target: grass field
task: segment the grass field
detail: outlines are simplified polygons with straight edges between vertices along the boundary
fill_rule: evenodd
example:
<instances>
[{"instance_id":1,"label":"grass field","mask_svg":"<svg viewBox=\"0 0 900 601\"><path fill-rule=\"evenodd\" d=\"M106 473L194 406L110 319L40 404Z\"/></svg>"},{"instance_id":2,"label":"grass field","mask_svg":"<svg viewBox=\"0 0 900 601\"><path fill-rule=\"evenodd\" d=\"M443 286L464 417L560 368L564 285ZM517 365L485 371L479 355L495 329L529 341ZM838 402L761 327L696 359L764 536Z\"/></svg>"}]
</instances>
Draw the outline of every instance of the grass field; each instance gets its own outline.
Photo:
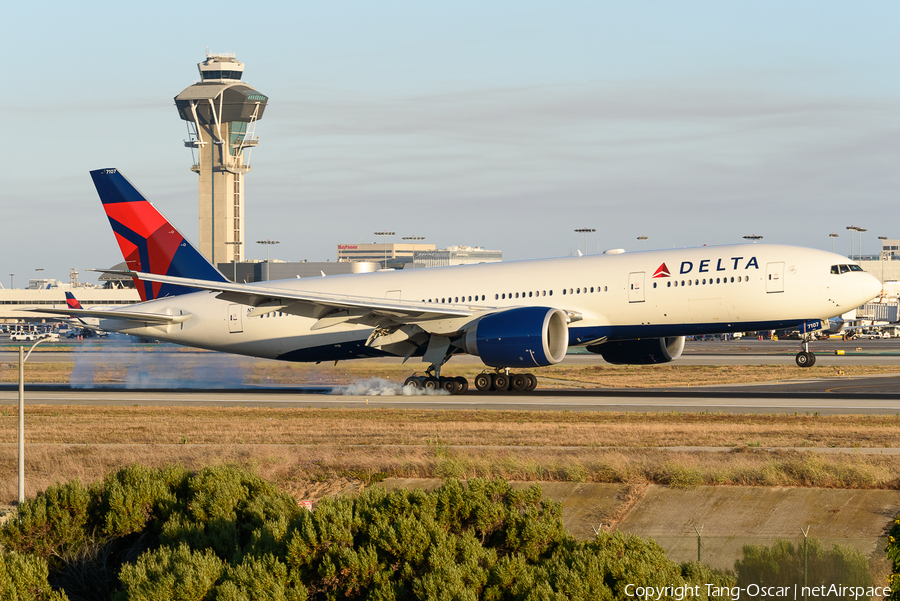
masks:
<instances>
[{"instance_id":1,"label":"grass field","mask_svg":"<svg viewBox=\"0 0 900 601\"><path fill-rule=\"evenodd\" d=\"M513 480L651 483L690 488L701 484L862 488L899 488L900 456L856 453L822 454L793 450L767 450L761 447L900 447L900 416L843 416L574 412L449 411L385 409L294 409L177 407L29 406L26 415L27 446L26 477L31 492L74 477L90 482L119 467L137 462L155 466L178 462L190 468L227 463L249 467L288 490L300 493L318 484L346 479L367 483L387 477L453 477L498 476ZM0 416L0 485L0 503L12 503L16 494L16 407L5 405ZM666 450L662 446L716 446L720 452L689 452Z\"/></svg>"},{"instance_id":2,"label":"grass field","mask_svg":"<svg viewBox=\"0 0 900 601\"><path fill-rule=\"evenodd\" d=\"M77 477L90 483L117 468L136 462L157 466L176 462L192 468L229 462L251 468L299 495L335 482L364 484L386 477L451 477L498 476L514 480L622 482L638 486L651 482L689 488L700 484L874 488L900 488L900 456L855 453L823 454L802 451L806 448L900 448L900 416L741 415L729 414L492 411L441 411L386 409L292 409L170 407L28 406L26 468L30 494L55 482ZM817 377L844 377L896 372L892 366L847 366L840 369L823 365L803 370L793 366L617 366L559 365L538 370L541 387L657 387L707 385ZM238 381L250 384L345 384L371 376L399 381L423 366L370 362L321 365L249 362L233 364ZM9 403L0 408L0 503L10 503L16 498L16 406ZM138 367L151 378L197 379L197 367L177 353L165 360L144 362ZM26 365L26 381L68 382L76 365L62 362L37 362ZM127 356L124 363L92 364L90 377L97 383L123 383L130 377ZM473 376L481 370L474 364L450 365L444 374ZM16 381L18 364L0 364L0 381ZM715 447L717 452L680 452L661 447Z\"/></svg>"}]
</instances>

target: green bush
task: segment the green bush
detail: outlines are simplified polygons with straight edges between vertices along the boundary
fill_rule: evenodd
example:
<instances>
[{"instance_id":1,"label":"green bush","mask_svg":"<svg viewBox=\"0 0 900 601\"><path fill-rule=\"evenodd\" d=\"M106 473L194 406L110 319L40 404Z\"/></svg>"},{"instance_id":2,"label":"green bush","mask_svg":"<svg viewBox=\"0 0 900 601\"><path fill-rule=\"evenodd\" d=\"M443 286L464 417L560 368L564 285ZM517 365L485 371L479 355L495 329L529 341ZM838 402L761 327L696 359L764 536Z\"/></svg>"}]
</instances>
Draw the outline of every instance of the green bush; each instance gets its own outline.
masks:
<instances>
[{"instance_id":1,"label":"green bush","mask_svg":"<svg viewBox=\"0 0 900 601\"><path fill-rule=\"evenodd\" d=\"M308 597L306 588L301 584L290 580L286 565L271 555L267 554L260 557L246 556L240 565L228 567L224 580L216 589L216 601L304 601Z\"/></svg>"},{"instance_id":2,"label":"green bush","mask_svg":"<svg viewBox=\"0 0 900 601\"><path fill-rule=\"evenodd\" d=\"M733 582L698 564L679 565L669 561L655 542L621 534L601 533L595 540L580 544L563 529L560 504L544 499L538 486L519 491L502 480L449 481L433 492L370 488L356 496L322 499L314 513L298 509L296 502L253 474L231 467L208 468L193 474L179 467L156 470L134 466L111 475L88 489L76 482L51 488L23 506L23 523L6 525L0 536L7 548L35 554L26 558L46 571L34 573L37 582L59 586L74 599L157 599L302 601L308 599L452 599L465 600L616 599L625 597L625 585L670 586Z\"/></svg>"},{"instance_id":3,"label":"green bush","mask_svg":"<svg viewBox=\"0 0 900 601\"><path fill-rule=\"evenodd\" d=\"M48 583L48 566L46 560L34 555L22 555L15 553L1 553L0 558L0 599L7 601L63 601L69 599L65 594L51 589Z\"/></svg>"},{"instance_id":4,"label":"green bush","mask_svg":"<svg viewBox=\"0 0 900 601\"><path fill-rule=\"evenodd\" d=\"M793 588L795 584L803 585L806 560L808 571L806 581L810 587L836 585L850 587L872 587L873 583L866 557L859 552L836 543L830 549L826 549L818 539L808 538L808 557L805 561L804 542L796 546L786 540L778 540L770 547L759 545L747 545L743 547L743 558L734 564L739 587L751 584ZM855 599L851 594L847 599Z\"/></svg>"},{"instance_id":5,"label":"green bush","mask_svg":"<svg viewBox=\"0 0 900 601\"><path fill-rule=\"evenodd\" d=\"M169 467L159 471L138 465L121 470L106 477L100 486L92 490L97 498L94 508L94 522L102 525L102 533L107 536L116 537L143 531L155 511L159 511L175 503L177 490L190 475L184 468Z\"/></svg>"},{"instance_id":6,"label":"green bush","mask_svg":"<svg viewBox=\"0 0 900 601\"><path fill-rule=\"evenodd\" d=\"M14 550L20 553L32 553L46 560L59 557L70 549L77 549L83 545L87 537L88 508L90 497L89 490L76 479L66 484L60 484L51 487L33 499L24 501L18 508L19 521L10 521L0 532L0 541L5 549Z\"/></svg>"},{"instance_id":7,"label":"green bush","mask_svg":"<svg viewBox=\"0 0 900 601\"><path fill-rule=\"evenodd\" d=\"M215 585L225 568L224 562L210 549L199 551L191 550L186 544L181 544L175 550L168 546L163 546L140 556L135 564L127 564L123 566L119 577L124 589L115 596L116 601L157 601L161 600L182 601L214 600L213 591Z\"/></svg>"}]
</instances>

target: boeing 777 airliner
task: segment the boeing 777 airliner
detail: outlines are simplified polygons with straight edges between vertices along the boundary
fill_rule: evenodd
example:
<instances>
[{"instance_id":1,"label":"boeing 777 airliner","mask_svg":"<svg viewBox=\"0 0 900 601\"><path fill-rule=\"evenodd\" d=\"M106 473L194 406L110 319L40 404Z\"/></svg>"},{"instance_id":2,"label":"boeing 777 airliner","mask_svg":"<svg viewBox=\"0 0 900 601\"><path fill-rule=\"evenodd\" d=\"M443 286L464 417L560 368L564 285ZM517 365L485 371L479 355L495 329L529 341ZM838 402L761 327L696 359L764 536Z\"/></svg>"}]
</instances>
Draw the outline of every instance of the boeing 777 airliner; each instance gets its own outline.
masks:
<instances>
[{"instance_id":1,"label":"boeing 777 airliner","mask_svg":"<svg viewBox=\"0 0 900 601\"><path fill-rule=\"evenodd\" d=\"M827 319L863 304L880 293L880 282L845 257L828 252L791 246L751 244L635 252L612 250L600 255L394 271L241 284L228 281L116 168L90 172L126 262L144 303L107 311L63 309L45 312L98 317L103 329L201 348L288 361L313 362L384 356L421 357L430 366L424 377L409 377L407 385L464 393L469 384L464 378L442 378L440 369L455 353L476 355L490 368L475 379L477 389L530 390L537 384L533 374L508 372L560 363L570 347L581 346L615 364L665 363L679 358L687 335L801 327L806 333L827 327ZM799 366L810 366L815 362L806 337L796 359Z\"/></svg>"}]
</instances>

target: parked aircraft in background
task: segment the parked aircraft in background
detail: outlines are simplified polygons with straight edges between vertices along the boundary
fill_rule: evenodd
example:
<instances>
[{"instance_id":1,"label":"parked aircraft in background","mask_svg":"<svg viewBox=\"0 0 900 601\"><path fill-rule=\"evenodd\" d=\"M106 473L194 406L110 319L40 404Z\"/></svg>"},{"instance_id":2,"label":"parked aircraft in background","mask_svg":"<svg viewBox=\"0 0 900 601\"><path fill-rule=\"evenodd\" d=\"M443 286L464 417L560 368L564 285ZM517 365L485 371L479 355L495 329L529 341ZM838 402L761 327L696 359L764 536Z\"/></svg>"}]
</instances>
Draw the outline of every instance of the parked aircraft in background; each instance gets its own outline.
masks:
<instances>
[{"instance_id":1,"label":"parked aircraft in background","mask_svg":"<svg viewBox=\"0 0 900 601\"><path fill-rule=\"evenodd\" d=\"M53 310L57 313L65 313L66 317L54 319L75 329L70 331L67 337L71 338L75 335L82 335L82 333L87 337L97 336L102 337L108 336L108 332L99 327L99 317L76 315L67 310ZM65 291L66 302L69 309L82 311L84 308L71 291ZM93 311L106 311L111 310L108 308L100 308L94 307Z\"/></svg>"},{"instance_id":2,"label":"parked aircraft in background","mask_svg":"<svg viewBox=\"0 0 900 601\"><path fill-rule=\"evenodd\" d=\"M469 388L466 379L440 377L441 367L455 354L477 355L489 369L475 379L477 389L533 390L537 379L530 373L508 372L560 363L571 346L582 346L613 364L667 363L681 356L686 335L780 329L798 326L807 333L797 356L798 366L811 366L816 359L807 347L813 331L825 328L829 317L840 315L872 299L882 290L879 281L839 254L798 247L754 244L626 253L615 249L601 255L382 272L242 284L230 282L114 168L90 172L129 270L144 302L123 309L69 311L79 317L98 317L104 329L201 348L288 361L317 362L381 356L420 357L430 365L425 376L409 377L407 384L459 393Z\"/></svg>"}]
</instances>

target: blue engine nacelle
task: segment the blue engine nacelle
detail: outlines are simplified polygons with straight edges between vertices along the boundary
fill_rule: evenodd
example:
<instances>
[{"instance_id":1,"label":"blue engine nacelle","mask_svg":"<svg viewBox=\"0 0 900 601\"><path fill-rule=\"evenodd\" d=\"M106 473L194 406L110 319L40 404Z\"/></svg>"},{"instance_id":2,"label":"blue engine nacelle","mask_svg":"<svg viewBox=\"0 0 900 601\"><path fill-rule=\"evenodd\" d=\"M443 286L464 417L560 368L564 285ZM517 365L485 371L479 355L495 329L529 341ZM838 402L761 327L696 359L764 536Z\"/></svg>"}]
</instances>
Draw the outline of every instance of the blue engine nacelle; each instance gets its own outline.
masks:
<instances>
[{"instance_id":1,"label":"blue engine nacelle","mask_svg":"<svg viewBox=\"0 0 900 601\"><path fill-rule=\"evenodd\" d=\"M679 337L655 338L610 342L602 344L587 346L587 350L593 353L600 354L606 362L613 364L650 364L671 362L681 356L685 343L685 336Z\"/></svg>"},{"instance_id":2,"label":"blue engine nacelle","mask_svg":"<svg viewBox=\"0 0 900 601\"><path fill-rule=\"evenodd\" d=\"M485 365L493 367L526 367L545 366L561 362L565 358L568 347L568 320L564 311L547 307L521 307L490 314L480 319L466 333L463 339L463 348L468 353L480 357Z\"/></svg>"}]
</instances>

